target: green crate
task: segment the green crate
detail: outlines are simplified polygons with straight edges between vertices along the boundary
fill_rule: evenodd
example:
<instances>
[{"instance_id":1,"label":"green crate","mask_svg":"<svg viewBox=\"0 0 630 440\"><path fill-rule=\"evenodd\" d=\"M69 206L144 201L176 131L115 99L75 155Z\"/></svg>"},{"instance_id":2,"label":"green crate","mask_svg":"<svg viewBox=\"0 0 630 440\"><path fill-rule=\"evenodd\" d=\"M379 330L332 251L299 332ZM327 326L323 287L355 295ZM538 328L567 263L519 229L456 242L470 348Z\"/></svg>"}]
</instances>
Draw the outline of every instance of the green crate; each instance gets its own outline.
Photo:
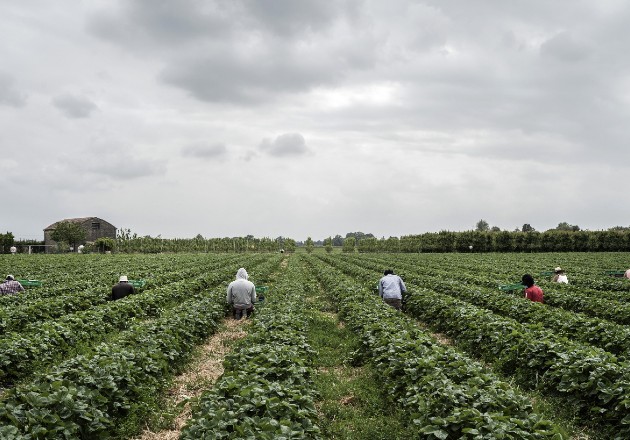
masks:
<instances>
[{"instance_id":1,"label":"green crate","mask_svg":"<svg viewBox=\"0 0 630 440\"><path fill-rule=\"evenodd\" d=\"M41 287L43 283L41 282L43 281L35 280L27 280L21 279L23 280L17 280L22 286L31 287Z\"/></svg>"},{"instance_id":2,"label":"green crate","mask_svg":"<svg viewBox=\"0 0 630 440\"><path fill-rule=\"evenodd\" d=\"M256 293L259 294L265 294L268 290L269 289L268 286L257 286L256 289Z\"/></svg>"},{"instance_id":3,"label":"green crate","mask_svg":"<svg viewBox=\"0 0 630 440\"><path fill-rule=\"evenodd\" d=\"M550 276L555 274L555 272L553 271L544 271L539 273L540 276Z\"/></svg>"},{"instance_id":4,"label":"green crate","mask_svg":"<svg viewBox=\"0 0 630 440\"><path fill-rule=\"evenodd\" d=\"M611 271L605 271L604 274L609 276L616 277L622 277L625 275L625 271L621 270L622 271L617 270L613 270Z\"/></svg>"},{"instance_id":5,"label":"green crate","mask_svg":"<svg viewBox=\"0 0 630 440\"><path fill-rule=\"evenodd\" d=\"M146 281L142 279L138 280L129 280L128 282L135 288L141 288L145 287L146 283Z\"/></svg>"},{"instance_id":6,"label":"green crate","mask_svg":"<svg viewBox=\"0 0 630 440\"><path fill-rule=\"evenodd\" d=\"M523 284L519 283L512 283L514 284L501 285L499 286L499 290L503 291L507 291L520 290L525 288L525 286Z\"/></svg>"}]
</instances>

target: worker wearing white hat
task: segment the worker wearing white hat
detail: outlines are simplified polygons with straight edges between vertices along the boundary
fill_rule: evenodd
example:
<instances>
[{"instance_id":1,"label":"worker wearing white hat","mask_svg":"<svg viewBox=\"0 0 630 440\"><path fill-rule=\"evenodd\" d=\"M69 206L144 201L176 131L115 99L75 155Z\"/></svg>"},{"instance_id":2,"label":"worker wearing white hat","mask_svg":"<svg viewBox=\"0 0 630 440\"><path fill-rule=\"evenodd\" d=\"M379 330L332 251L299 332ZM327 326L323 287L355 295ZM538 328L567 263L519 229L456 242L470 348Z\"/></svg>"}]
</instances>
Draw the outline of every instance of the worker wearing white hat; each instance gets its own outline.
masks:
<instances>
[{"instance_id":1,"label":"worker wearing white hat","mask_svg":"<svg viewBox=\"0 0 630 440\"><path fill-rule=\"evenodd\" d=\"M552 279L553 280L550 281L559 283L568 284L568 278L564 271L561 267L556 267L554 270L555 274Z\"/></svg>"},{"instance_id":2,"label":"worker wearing white hat","mask_svg":"<svg viewBox=\"0 0 630 440\"><path fill-rule=\"evenodd\" d=\"M123 298L131 294L134 294L135 292L133 285L129 283L126 274L119 277L119 282L113 286L112 290L111 299L116 300Z\"/></svg>"}]
</instances>

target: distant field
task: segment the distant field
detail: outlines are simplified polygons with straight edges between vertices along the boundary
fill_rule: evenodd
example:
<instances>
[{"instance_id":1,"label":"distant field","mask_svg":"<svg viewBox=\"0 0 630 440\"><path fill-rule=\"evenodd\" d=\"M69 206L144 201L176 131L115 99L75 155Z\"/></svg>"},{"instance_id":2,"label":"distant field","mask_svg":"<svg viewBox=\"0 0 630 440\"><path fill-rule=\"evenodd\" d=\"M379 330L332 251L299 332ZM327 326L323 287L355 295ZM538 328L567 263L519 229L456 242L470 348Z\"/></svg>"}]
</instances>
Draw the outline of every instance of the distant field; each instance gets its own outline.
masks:
<instances>
[{"instance_id":1,"label":"distant field","mask_svg":"<svg viewBox=\"0 0 630 440\"><path fill-rule=\"evenodd\" d=\"M224 376L206 389L180 434L181 438L280 438L475 438L509 431L511 438L551 439L572 438L630 439L630 281L605 274L630 268L629 253L451 254L346 254L318 249L313 253L276 254L68 255L0 255L0 274L44 282L16 296L0 296L0 438L133 438L144 426L156 423L154 413L179 411L167 391L171 378L187 371L204 341L222 329L227 315L225 289L239 267L245 267L256 284L270 287L264 302L258 305L254 319L243 327L249 334L226 359ZM374 290L383 270L391 268L405 280L409 291L403 315L382 304ZM546 294L544 306L522 299L522 291L500 291L498 286L517 282L529 272ZM147 282L135 295L116 302L107 301L112 286L122 274ZM569 277L570 285L551 284L548 272L561 265ZM344 382L357 384L343 395L333 394ZM319 330L329 322L337 323L323 334ZM337 348L339 358L326 357Z\"/></svg>"}]
</instances>

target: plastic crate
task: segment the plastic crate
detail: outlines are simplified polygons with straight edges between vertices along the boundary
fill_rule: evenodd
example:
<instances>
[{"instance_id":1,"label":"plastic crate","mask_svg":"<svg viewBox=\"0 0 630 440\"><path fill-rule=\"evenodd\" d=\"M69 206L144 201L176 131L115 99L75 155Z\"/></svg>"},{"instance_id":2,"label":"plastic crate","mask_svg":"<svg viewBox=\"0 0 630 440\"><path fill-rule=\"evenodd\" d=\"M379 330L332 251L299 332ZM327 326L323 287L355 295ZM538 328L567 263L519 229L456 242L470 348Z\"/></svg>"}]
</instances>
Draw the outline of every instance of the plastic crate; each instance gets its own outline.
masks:
<instances>
[{"instance_id":1,"label":"plastic crate","mask_svg":"<svg viewBox=\"0 0 630 440\"><path fill-rule=\"evenodd\" d=\"M128 282L135 288L141 288L145 287L146 283L146 281L142 279L138 280L129 280Z\"/></svg>"},{"instance_id":2,"label":"plastic crate","mask_svg":"<svg viewBox=\"0 0 630 440\"><path fill-rule=\"evenodd\" d=\"M499 290L503 291L507 291L520 290L525 288L525 286L523 284L519 283L512 283L514 284L501 285L499 286Z\"/></svg>"},{"instance_id":3,"label":"plastic crate","mask_svg":"<svg viewBox=\"0 0 630 440\"><path fill-rule=\"evenodd\" d=\"M22 286L29 287L41 287L43 283L41 282L43 281L35 280L17 280Z\"/></svg>"}]
</instances>

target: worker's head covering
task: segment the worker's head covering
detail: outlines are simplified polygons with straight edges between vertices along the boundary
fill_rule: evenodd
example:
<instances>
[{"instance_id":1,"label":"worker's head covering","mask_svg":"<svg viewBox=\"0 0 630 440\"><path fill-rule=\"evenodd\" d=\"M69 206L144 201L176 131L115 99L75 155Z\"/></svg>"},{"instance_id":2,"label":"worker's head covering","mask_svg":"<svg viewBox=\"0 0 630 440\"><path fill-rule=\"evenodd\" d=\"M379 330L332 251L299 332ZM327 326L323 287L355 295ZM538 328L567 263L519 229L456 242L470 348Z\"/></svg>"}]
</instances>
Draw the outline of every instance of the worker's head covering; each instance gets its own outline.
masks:
<instances>
[{"instance_id":1,"label":"worker's head covering","mask_svg":"<svg viewBox=\"0 0 630 440\"><path fill-rule=\"evenodd\" d=\"M522 278L522 284L523 284L527 287L532 287L534 284L534 280L531 274L524 274Z\"/></svg>"},{"instance_id":2,"label":"worker's head covering","mask_svg":"<svg viewBox=\"0 0 630 440\"><path fill-rule=\"evenodd\" d=\"M563 272L563 269L562 268L558 266L558 268L557 266L554 270L556 273Z\"/></svg>"},{"instance_id":3,"label":"worker's head covering","mask_svg":"<svg viewBox=\"0 0 630 440\"><path fill-rule=\"evenodd\" d=\"M13 280L15 279L13 275L7 275L6 280Z\"/></svg>"},{"instance_id":4,"label":"worker's head covering","mask_svg":"<svg viewBox=\"0 0 630 440\"><path fill-rule=\"evenodd\" d=\"M239 268L236 274L236 279L242 279L246 280L248 279L248 275L245 269L243 268Z\"/></svg>"},{"instance_id":5,"label":"worker's head covering","mask_svg":"<svg viewBox=\"0 0 630 440\"><path fill-rule=\"evenodd\" d=\"M393 275L394 273L392 269L388 269L384 271L384 275L388 275L392 274Z\"/></svg>"},{"instance_id":6,"label":"worker's head covering","mask_svg":"<svg viewBox=\"0 0 630 440\"><path fill-rule=\"evenodd\" d=\"M126 275L122 275L121 277L120 275L119 282L128 282L128 277Z\"/></svg>"}]
</instances>

